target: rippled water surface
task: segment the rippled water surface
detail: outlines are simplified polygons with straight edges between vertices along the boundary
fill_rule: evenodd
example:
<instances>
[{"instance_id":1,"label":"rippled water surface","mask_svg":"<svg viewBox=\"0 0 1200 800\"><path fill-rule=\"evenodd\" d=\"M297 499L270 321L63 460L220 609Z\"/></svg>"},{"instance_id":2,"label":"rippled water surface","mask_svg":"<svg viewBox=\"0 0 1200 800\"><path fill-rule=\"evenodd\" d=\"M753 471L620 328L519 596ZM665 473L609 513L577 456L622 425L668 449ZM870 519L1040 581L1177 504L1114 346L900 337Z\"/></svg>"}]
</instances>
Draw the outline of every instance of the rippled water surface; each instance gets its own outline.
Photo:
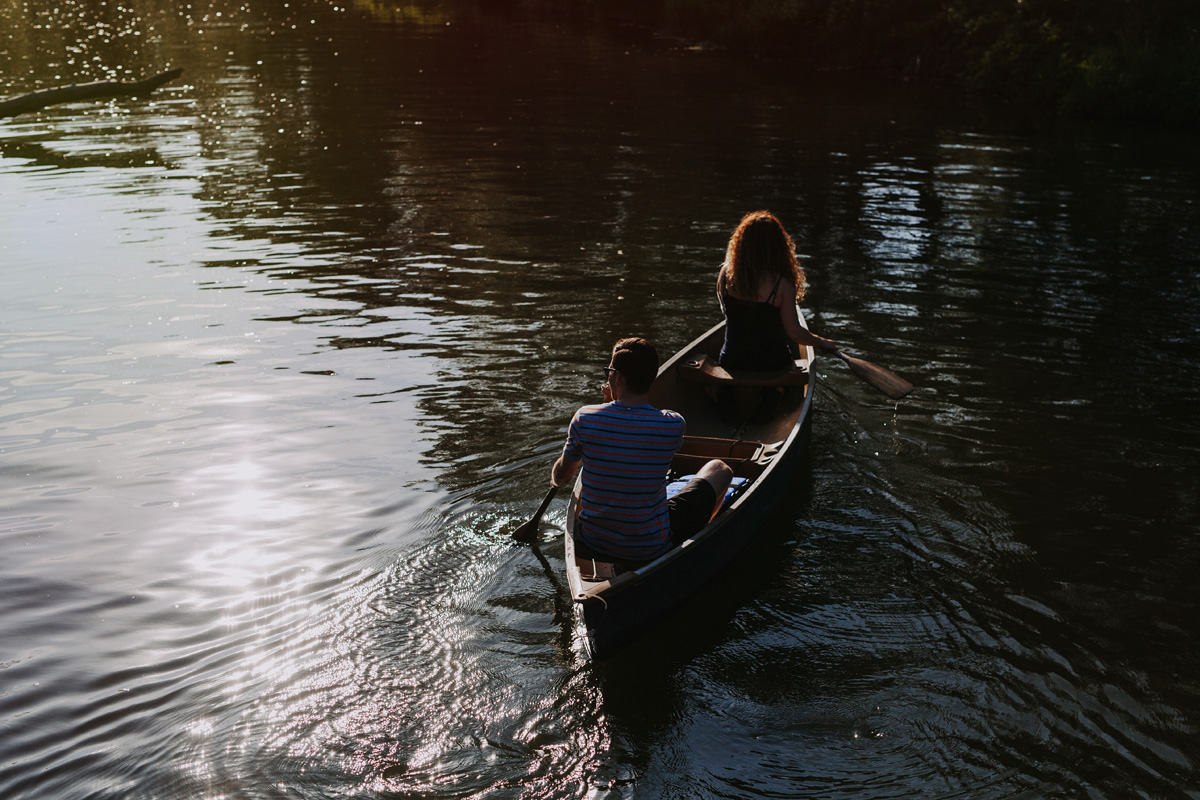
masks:
<instances>
[{"instance_id":1,"label":"rippled water surface","mask_svg":"<svg viewBox=\"0 0 1200 800\"><path fill-rule=\"evenodd\" d=\"M666 41L402 4L109 4L0 2L0 93L183 67L152 99L62 105L0 123L0 790L4 798L646 797L1200 798L1197 565L1200 362L1200 169L1191 137L1063 124L1027 125L930 104L899 92L823 87ZM592 666L572 639L558 538L565 506L553 505L538 548L513 547L508 534L535 510L572 411L595 397L607 347L621 334L645 334L669 354L718 318L712 283L727 235L745 210L772 208L796 235L811 281L809 325L914 381L918 391L894 405L835 363L822 362L811 448L791 494L745 556L686 613L618 661Z\"/></svg>"}]
</instances>

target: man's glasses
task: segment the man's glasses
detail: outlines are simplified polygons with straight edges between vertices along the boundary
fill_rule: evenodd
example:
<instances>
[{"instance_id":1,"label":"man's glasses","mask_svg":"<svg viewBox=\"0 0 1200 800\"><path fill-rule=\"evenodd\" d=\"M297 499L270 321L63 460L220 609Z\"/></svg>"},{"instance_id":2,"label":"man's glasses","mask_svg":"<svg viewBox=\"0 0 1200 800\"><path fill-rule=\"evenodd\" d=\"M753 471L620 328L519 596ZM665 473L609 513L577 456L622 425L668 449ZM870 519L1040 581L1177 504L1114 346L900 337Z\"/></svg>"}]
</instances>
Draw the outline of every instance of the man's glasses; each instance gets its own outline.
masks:
<instances>
[{"instance_id":1,"label":"man's glasses","mask_svg":"<svg viewBox=\"0 0 1200 800\"><path fill-rule=\"evenodd\" d=\"M612 374L617 372L618 370L614 368L610 367L604 367L605 378L606 382L611 380Z\"/></svg>"}]
</instances>

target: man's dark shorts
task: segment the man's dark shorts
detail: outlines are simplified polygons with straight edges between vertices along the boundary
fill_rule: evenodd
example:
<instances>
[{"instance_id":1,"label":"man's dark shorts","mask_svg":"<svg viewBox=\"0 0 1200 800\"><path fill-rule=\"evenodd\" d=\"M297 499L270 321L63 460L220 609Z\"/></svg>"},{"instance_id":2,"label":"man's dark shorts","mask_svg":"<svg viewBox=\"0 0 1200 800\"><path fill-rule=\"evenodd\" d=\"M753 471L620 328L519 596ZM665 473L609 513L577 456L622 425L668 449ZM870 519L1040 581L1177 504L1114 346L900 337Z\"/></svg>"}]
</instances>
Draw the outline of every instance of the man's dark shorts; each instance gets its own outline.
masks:
<instances>
[{"instance_id":1,"label":"man's dark shorts","mask_svg":"<svg viewBox=\"0 0 1200 800\"><path fill-rule=\"evenodd\" d=\"M668 500L671 534L671 541L677 546L699 532L710 520L717 500L715 491L709 482L703 478L695 477L687 483L680 492Z\"/></svg>"}]
</instances>

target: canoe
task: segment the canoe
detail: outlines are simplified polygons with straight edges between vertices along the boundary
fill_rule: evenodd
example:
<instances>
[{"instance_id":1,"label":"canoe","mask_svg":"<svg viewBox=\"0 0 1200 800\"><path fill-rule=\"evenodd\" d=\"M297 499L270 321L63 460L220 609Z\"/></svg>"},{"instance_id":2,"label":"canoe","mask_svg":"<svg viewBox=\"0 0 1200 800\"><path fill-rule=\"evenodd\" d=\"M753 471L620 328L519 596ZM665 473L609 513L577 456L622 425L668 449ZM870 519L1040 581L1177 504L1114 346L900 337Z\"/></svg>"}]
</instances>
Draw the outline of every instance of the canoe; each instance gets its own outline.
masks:
<instances>
[{"instance_id":1,"label":"canoe","mask_svg":"<svg viewBox=\"0 0 1200 800\"><path fill-rule=\"evenodd\" d=\"M696 339L662 365L648 396L653 406L681 412L687 423L687 435L672 464L671 477L693 474L710 458L721 458L734 470L735 478L747 479L711 522L695 536L652 562L636 564L613 563L581 557L574 538L581 484L577 479L568 511L565 538L565 558L569 589L574 601L576 633L593 659L607 658L653 630L665 618L713 581L755 535L790 485L810 429L810 412L815 383L810 365L813 354L811 347L796 348L794 367L775 373L730 373L715 363L725 334L723 321ZM782 386L784 396L770 415L760 420L752 413L764 386ZM740 414L722 413L712 396L713 388L723 386L738 394Z\"/></svg>"}]
</instances>

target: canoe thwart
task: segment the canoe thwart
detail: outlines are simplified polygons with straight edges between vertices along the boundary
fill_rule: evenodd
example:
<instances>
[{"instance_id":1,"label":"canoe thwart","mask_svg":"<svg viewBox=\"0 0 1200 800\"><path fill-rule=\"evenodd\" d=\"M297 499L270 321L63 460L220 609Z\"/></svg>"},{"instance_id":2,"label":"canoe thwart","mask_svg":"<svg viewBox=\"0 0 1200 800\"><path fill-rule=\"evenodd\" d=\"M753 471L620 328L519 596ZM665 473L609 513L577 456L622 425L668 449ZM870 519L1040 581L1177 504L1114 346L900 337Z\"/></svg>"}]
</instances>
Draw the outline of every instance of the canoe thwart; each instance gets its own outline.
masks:
<instances>
[{"instance_id":1,"label":"canoe thwart","mask_svg":"<svg viewBox=\"0 0 1200 800\"><path fill-rule=\"evenodd\" d=\"M751 440L690 436L685 436L678 452L685 455L700 456L710 458L741 460L747 459L758 460L766 446L761 442Z\"/></svg>"},{"instance_id":2,"label":"canoe thwart","mask_svg":"<svg viewBox=\"0 0 1200 800\"><path fill-rule=\"evenodd\" d=\"M705 354L697 353L689 356L680 361L675 369L679 379L702 383L755 386L789 386L806 384L808 380L808 372L804 361L795 361L792 367L778 370L762 372L757 371L729 370L721 366L717 360Z\"/></svg>"},{"instance_id":3,"label":"canoe thwart","mask_svg":"<svg viewBox=\"0 0 1200 800\"><path fill-rule=\"evenodd\" d=\"M769 461L761 461L750 459L734 459L726 457L720 459L733 470L735 477L741 477L753 480L760 476L768 465ZM671 467L673 473L684 474L699 472L711 458L707 456L698 456L686 454L676 454L672 460Z\"/></svg>"},{"instance_id":4,"label":"canoe thwart","mask_svg":"<svg viewBox=\"0 0 1200 800\"><path fill-rule=\"evenodd\" d=\"M779 445L750 440L686 436L682 445L672 460L672 470L681 474L698 472L708 460L717 459L724 461L734 472L735 476L753 480L761 474L779 451Z\"/></svg>"}]
</instances>

